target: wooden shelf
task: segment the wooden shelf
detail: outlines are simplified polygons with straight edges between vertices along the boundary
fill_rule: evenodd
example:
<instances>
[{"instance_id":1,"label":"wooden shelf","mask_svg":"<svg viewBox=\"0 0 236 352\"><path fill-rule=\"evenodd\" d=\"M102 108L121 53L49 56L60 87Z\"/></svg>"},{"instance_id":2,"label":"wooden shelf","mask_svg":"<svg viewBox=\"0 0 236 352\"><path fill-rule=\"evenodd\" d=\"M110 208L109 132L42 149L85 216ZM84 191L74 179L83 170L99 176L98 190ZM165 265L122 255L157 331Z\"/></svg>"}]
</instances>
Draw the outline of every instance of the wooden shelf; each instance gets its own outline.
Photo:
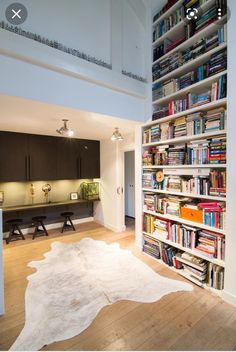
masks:
<instances>
[{"instance_id":1,"label":"wooden shelf","mask_svg":"<svg viewBox=\"0 0 236 352\"><path fill-rule=\"evenodd\" d=\"M226 106L227 102L227 98L223 98L223 99L218 100L193 108L177 113L171 115L152 121L146 123L141 126L144 127L155 125L155 124L165 122L170 121L179 117L194 113L195 112L200 112L209 110L222 106Z\"/></svg>"},{"instance_id":2,"label":"wooden shelf","mask_svg":"<svg viewBox=\"0 0 236 352\"><path fill-rule=\"evenodd\" d=\"M224 230L209 226L202 223L195 222L184 219L176 216L165 214L160 214L156 212L145 210L143 210L143 214L144 213L168 220L169 220L187 225L192 226L210 231L218 233L223 234L225 235L226 231Z\"/></svg>"},{"instance_id":3,"label":"wooden shelf","mask_svg":"<svg viewBox=\"0 0 236 352\"><path fill-rule=\"evenodd\" d=\"M153 82L153 84L159 83L169 79L170 78L176 78L190 71L196 67L202 64L210 59L211 55L227 47L227 43L222 43L224 44L221 44L215 48L197 57L197 58L187 62L176 69L161 77Z\"/></svg>"},{"instance_id":4,"label":"wooden shelf","mask_svg":"<svg viewBox=\"0 0 236 352\"><path fill-rule=\"evenodd\" d=\"M221 72L216 74L217 75L212 76L193 84L183 89L177 91L167 96L164 96L163 98L156 100L151 103L154 105L161 105L171 100L184 96L188 93L190 93L194 91L196 93L201 92L199 91L203 89L201 88L209 89L209 88L213 82L217 81L220 77L226 74L227 74L227 70L225 70Z\"/></svg>"},{"instance_id":5,"label":"wooden shelf","mask_svg":"<svg viewBox=\"0 0 236 352\"><path fill-rule=\"evenodd\" d=\"M163 238L156 235L151 234L144 232L142 233L152 238L169 245L188 253L205 260L214 264L216 264L222 267L225 267L225 262L221 260L214 258L209 258L199 251L184 247L183 246L179 244Z\"/></svg>"},{"instance_id":6,"label":"wooden shelf","mask_svg":"<svg viewBox=\"0 0 236 352\"><path fill-rule=\"evenodd\" d=\"M192 135L179 137L174 138L165 140L162 140L158 142L154 142L142 144L142 147L156 146L160 145L171 144L176 144L180 142L184 142L203 139L209 138L215 136L223 135L227 133L227 131L225 130L221 130L219 131L209 132L201 134L196 135Z\"/></svg>"},{"instance_id":7,"label":"wooden shelf","mask_svg":"<svg viewBox=\"0 0 236 352\"><path fill-rule=\"evenodd\" d=\"M205 199L219 201L227 202L227 201L226 197L215 196L205 195L194 194L190 193L178 192L162 190L145 188L143 188L141 189L145 192L151 192L161 194L166 194L180 196L188 197L192 198L201 199Z\"/></svg>"},{"instance_id":8,"label":"wooden shelf","mask_svg":"<svg viewBox=\"0 0 236 352\"><path fill-rule=\"evenodd\" d=\"M209 164L201 165L197 164L199 165L157 165L147 166L143 166L143 169L172 169L177 170L175 169L180 169L189 168L187 169L196 168L200 169L203 168L226 168L227 166L227 164Z\"/></svg>"},{"instance_id":9,"label":"wooden shelf","mask_svg":"<svg viewBox=\"0 0 236 352\"><path fill-rule=\"evenodd\" d=\"M192 45L201 38L205 37L210 35L216 31L216 23L217 25L217 26L222 25L227 21L227 16L225 16L218 20L216 22L212 23L208 26L202 29L202 30L195 34L193 36L186 40L178 46L173 49L162 56L153 62L153 65L164 59L170 55L177 51L182 51L186 49ZM153 44L154 47L158 46L158 45Z\"/></svg>"}]
</instances>

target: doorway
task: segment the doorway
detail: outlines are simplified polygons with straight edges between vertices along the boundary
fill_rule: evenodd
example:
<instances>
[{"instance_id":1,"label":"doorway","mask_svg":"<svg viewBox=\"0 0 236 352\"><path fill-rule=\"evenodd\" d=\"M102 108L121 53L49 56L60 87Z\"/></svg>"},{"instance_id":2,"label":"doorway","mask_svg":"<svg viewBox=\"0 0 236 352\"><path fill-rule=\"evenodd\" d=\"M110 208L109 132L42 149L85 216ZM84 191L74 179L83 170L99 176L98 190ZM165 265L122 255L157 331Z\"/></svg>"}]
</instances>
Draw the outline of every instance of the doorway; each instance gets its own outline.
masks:
<instances>
[{"instance_id":1,"label":"doorway","mask_svg":"<svg viewBox=\"0 0 236 352\"><path fill-rule=\"evenodd\" d=\"M135 155L134 151L128 151L124 153L125 180L124 185L125 190L124 194L125 216L125 223L126 227L130 227L134 226L135 222Z\"/></svg>"}]
</instances>

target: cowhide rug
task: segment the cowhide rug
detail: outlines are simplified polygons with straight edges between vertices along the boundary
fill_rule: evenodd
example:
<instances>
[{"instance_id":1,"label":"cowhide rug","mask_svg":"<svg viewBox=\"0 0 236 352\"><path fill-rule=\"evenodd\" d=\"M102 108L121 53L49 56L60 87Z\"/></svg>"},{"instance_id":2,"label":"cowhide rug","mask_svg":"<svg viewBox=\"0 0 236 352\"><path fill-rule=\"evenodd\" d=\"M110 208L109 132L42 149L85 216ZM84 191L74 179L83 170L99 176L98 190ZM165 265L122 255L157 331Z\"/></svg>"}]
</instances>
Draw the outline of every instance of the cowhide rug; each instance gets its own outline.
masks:
<instances>
[{"instance_id":1,"label":"cowhide rug","mask_svg":"<svg viewBox=\"0 0 236 352\"><path fill-rule=\"evenodd\" d=\"M25 306L26 312L24 328L10 350L32 351L41 349L44 345L71 338L80 333L88 327L103 307L120 300L129 300L147 303L157 301L163 296L172 292L181 291L192 291L192 285L160 276L133 255L130 251L121 249L117 243L108 245L102 241L97 241L86 237L79 242L71 244L66 244L59 242L52 243L50 251L45 254L45 259L29 263L29 267L36 268L37 272L29 276L25 297Z\"/></svg>"}]
</instances>

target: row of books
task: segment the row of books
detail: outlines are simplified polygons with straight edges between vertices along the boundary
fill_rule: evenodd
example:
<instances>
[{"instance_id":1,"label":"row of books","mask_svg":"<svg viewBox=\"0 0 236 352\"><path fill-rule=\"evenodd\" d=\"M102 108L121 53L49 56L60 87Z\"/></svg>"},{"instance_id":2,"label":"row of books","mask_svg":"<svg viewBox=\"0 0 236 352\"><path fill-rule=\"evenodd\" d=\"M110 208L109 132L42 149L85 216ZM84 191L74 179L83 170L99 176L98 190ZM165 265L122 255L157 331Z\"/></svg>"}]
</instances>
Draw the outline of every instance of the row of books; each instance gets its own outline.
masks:
<instances>
[{"instance_id":1,"label":"row of books","mask_svg":"<svg viewBox=\"0 0 236 352\"><path fill-rule=\"evenodd\" d=\"M205 38L201 39L194 44L188 48L182 51L178 51L173 53L169 55L165 58L157 63L153 65L152 70L153 81L158 79L173 71L179 67L207 52L220 45L225 42L226 42L227 38L227 29L226 25L217 30L217 31L210 35ZM160 53L159 47L153 49L153 60L154 62L165 53Z\"/></svg>"},{"instance_id":2,"label":"row of books","mask_svg":"<svg viewBox=\"0 0 236 352\"><path fill-rule=\"evenodd\" d=\"M205 92L199 94L191 93L186 94L186 96L180 99L172 100L169 101L167 106L162 106L162 107L154 105L153 111L152 120L154 120L182 112L183 112L189 109L204 105L208 103L222 99L226 97L227 93L227 75L222 75L219 79L212 83L211 89Z\"/></svg>"},{"instance_id":3,"label":"row of books","mask_svg":"<svg viewBox=\"0 0 236 352\"><path fill-rule=\"evenodd\" d=\"M221 108L212 109L206 112L197 112L166 122L160 123L148 128L143 131L143 143L157 142L184 136L203 134L204 133L218 131L226 129L226 111L224 107L219 107Z\"/></svg>"},{"instance_id":4,"label":"row of books","mask_svg":"<svg viewBox=\"0 0 236 352\"><path fill-rule=\"evenodd\" d=\"M148 194L144 196L144 204L143 208L144 212L147 211L154 211L160 214L169 215L183 218L190 221L193 217L195 222L203 223L208 226L223 230L225 227L225 202L202 202L198 203L197 199L193 201L191 198L183 197L172 196L168 196L161 194L152 194L148 193Z\"/></svg>"},{"instance_id":5,"label":"row of books","mask_svg":"<svg viewBox=\"0 0 236 352\"><path fill-rule=\"evenodd\" d=\"M153 29L153 42L154 42L163 35L180 22L182 21L185 16L184 8L182 5L181 7L177 9L169 16L158 22L158 23Z\"/></svg>"},{"instance_id":6,"label":"row of books","mask_svg":"<svg viewBox=\"0 0 236 352\"><path fill-rule=\"evenodd\" d=\"M165 3L165 7L164 5L161 10L156 13L153 18L153 22L154 22L167 11L179 0L168 0L166 4Z\"/></svg>"},{"instance_id":7,"label":"row of books","mask_svg":"<svg viewBox=\"0 0 236 352\"><path fill-rule=\"evenodd\" d=\"M149 255L153 256L154 258L162 260L167 265L176 269L191 281L197 285L202 286L205 284L210 287L220 290L222 290L224 286L224 268L213 263L209 263L205 260L197 257L188 253L181 251L172 246L163 243L147 235L143 235L143 251Z\"/></svg>"},{"instance_id":8,"label":"row of books","mask_svg":"<svg viewBox=\"0 0 236 352\"><path fill-rule=\"evenodd\" d=\"M178 78L174 79L170 79L167 81L161 83L157 83L153 85L152 89L153 95L153 101L161 98L165 96L168 96L178 91L190 86L222 71L226 70L227 66L227 55L226 50L222 50L212 55L208 62L199 66L195 69L185 74Z\"/></svg>"}]
</instances>

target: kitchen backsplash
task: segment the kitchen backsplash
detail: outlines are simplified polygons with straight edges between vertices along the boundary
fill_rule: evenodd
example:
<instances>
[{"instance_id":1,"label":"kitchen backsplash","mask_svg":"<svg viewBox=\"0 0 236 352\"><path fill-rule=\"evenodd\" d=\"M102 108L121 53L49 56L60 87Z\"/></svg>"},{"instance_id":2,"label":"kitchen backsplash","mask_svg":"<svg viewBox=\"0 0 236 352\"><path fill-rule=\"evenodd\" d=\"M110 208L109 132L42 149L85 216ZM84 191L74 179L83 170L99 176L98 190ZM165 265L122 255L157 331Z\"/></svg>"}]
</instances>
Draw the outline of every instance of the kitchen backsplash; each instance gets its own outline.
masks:
<instances>
[{"instance_id":1,"label":"kitchen backsplash","mask_svg":"<svg viewBox=\"0 0 236 352\"><path fill-rule=\"evenodd\" d=\"M45 203L45 198L44 193L42 190L43 185L48 183L51 185L51 189L49 197L51 202L61 201L70 199L70 192L78 192L80 198L80 185L84 182L91 182L94 180L86 180L68 180L46 181L24 182L14 182L0 183L0 191L4 191L4 202L0 204L0 208L2 204L4 206L24 205L32 203L30 193L30 187L32 182L35 189L34 204L39 203Z\"/></svg>"}]
</instances>

